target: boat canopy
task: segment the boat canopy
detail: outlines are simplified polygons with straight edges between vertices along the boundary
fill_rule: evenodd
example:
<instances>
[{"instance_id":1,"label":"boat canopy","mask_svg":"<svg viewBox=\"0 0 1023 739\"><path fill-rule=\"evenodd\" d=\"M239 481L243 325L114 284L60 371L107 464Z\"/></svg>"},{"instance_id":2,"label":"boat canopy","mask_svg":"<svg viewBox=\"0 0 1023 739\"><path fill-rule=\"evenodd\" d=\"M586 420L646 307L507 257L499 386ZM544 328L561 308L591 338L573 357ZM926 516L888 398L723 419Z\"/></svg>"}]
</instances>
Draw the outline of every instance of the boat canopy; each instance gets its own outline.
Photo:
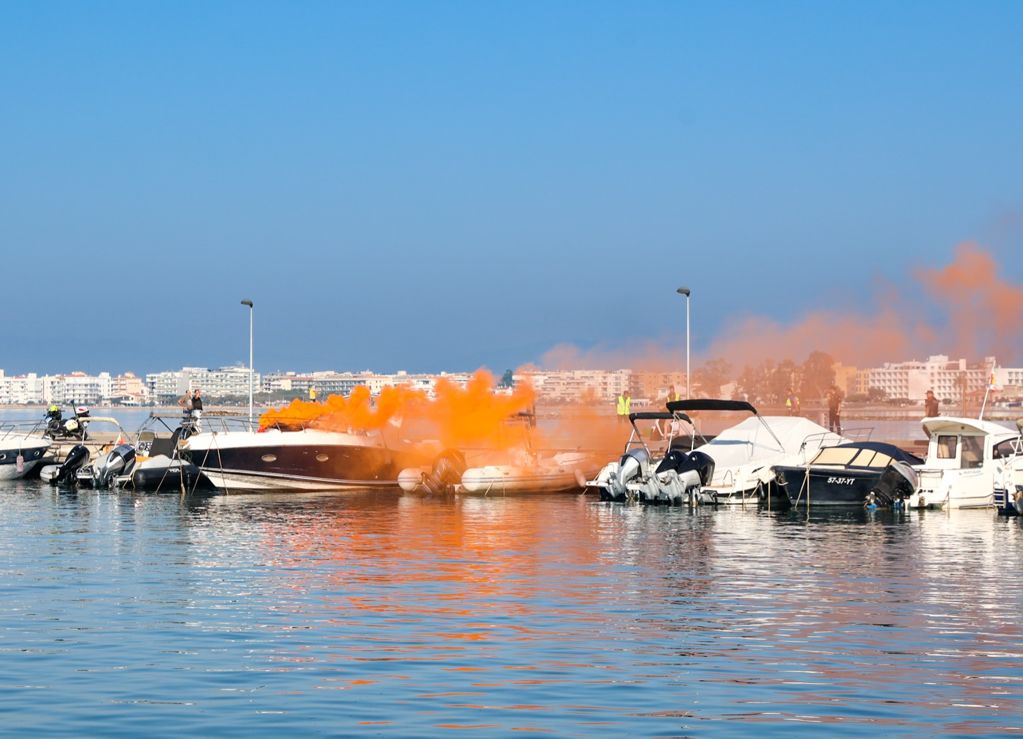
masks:
<instances>
[{"instance_id":1,"label":"boat canopy","mask_svg":"<svg viewBox=\"0 0 1023 739\"><path fill-rule=\"evenodd\" d=\"M1017 435L1017 432L1010 428L997 423L974 418L960 417L939 416L922 419L922 425L929 435L939 434L974 435L986 436L991 435Z\"/></svg>"},{"instance_id":2,"label":"boat canopy","mask_svg":"<svg viewBox=\"0 0 1023 739\"><path fill-rule=\"evenodd\" d=\"M628 414L630 422L637 420L681 420L686 422L692 424L691 418L683 413L673 413L665 411L646 411L642 412L636 412Z\"/></svg>"},{"instance_id":3,"label":"boat canopy","mask_svg":"<svg viewBox=\"0 0 1023 739\"><path fill-rule=\"evenodd\" d=\"M743 401L716 399L690 399L667 402L667 409L672 412L719 411L744 411L757 415L757 410L750 403Z\"/></svg>"}]
</instances>

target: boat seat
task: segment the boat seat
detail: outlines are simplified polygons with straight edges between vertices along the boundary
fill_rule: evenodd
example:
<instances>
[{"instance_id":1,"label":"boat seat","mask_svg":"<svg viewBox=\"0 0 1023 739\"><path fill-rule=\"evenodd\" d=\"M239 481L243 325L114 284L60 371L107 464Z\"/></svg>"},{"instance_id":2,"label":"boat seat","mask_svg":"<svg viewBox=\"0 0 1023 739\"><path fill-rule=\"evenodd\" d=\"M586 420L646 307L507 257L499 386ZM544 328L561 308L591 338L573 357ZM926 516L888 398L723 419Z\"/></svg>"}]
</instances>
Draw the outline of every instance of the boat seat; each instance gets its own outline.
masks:
<instances>
[{"instance_id":1,"label":"boat seat","mask_svg":"<svg viewBox=\"0 0 1023 739\"><path fill-rule=\"evenodd\" d=\"M158 455L164 455L173 459L176 444L176 440L173 436L168 438L153 438L150 448L149 456L154 457Z\"/></svg>"}]
</instances>

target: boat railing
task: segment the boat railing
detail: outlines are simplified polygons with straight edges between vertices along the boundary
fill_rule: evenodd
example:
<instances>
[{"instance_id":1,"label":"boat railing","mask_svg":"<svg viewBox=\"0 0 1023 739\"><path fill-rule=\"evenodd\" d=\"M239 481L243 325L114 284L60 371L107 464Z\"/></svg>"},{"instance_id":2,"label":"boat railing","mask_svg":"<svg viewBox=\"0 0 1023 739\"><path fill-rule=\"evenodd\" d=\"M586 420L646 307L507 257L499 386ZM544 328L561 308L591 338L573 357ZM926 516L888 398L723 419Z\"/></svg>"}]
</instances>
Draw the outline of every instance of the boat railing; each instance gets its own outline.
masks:
<instances>
[{"instance_id":1,"label":"boat railing","mask_svg":"<svg viewBox=\"0 0 1023 739\"><path fill-rule=\"evenodd\" d=\"M856 429L847 429L840 434L831 431L819 432L808 435L801 441L800 452L809 448L818 449L825 447L835 446L852 441L862 442L869 441L873 431L872 426Z\"/></svg>"},{"instance_id":2,"label":"boat railing","mask_svg":"<svg viewBox=\"0 0 1023 739\"><path fill-rule=\"evenodd\" d=\"M13 420L0 422L0 440L4 440L12 437L31 436L42 436L45 429L45 419L34 420L30 419L23 420Z\"/></svg>"}]
</instances>

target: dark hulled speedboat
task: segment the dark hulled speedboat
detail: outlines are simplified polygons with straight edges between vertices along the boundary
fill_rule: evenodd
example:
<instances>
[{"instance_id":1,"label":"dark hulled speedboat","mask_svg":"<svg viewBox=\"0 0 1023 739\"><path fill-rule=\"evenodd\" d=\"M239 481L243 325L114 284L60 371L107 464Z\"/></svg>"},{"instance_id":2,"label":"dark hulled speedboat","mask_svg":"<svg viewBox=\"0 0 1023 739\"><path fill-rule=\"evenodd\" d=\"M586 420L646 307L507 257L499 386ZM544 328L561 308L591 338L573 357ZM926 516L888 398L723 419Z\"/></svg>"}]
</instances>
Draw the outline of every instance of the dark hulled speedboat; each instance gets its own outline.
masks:
<instances>
[{"instance_id":1,"label":"dark hulled speedboat","mask_svg":"<svg viewBox=\"0 0 1023 739\"><path fill-rule=\"evenodd\" d=\"M775 483L765 495L767 504L779 508L802 505L821 506L860 506L867 505L890 506L909 497L917 488L917 479L913 465L923 464L922 459L891 444L881 442L861 441L822 448L805 466L774 466Z\"/></svg>"},{"instance_id":2,"label":"dark hulled speedboat","mask_svg":"<svg viewBox=\"0 0 1023 739\"><path fill-rule=\"evenodd\" d=\"M396 487L399 473L403 468L416 466L427 461L410 450L389 447L378 433L344 433L311 429L281 430L272 428L261 432L237 431L199 433L182 442L180 453L183 458L195 464L216 488L224 490L334 490Z\"/></svg>"}]
</instances>

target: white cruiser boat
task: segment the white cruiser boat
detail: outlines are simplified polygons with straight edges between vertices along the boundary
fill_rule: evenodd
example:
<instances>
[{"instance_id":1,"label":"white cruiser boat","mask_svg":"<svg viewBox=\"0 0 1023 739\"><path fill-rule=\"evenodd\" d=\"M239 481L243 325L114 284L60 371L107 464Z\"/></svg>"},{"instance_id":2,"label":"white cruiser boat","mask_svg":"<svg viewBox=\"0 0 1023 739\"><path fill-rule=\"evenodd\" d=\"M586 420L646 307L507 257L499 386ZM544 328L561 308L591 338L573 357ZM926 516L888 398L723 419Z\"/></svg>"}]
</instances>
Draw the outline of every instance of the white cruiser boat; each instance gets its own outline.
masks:
<instances>
[{"instance_id":1,"label":"white cruiser boat","mask_svg":"<svg viewBox=\"0 0 1023 739\"><path fill-rule=\"evenodd\" d=\"M741 504L758 501L775 480L774 467L780 465L805 465L823 447L845 443L849 440L805 418L794 416L761 416L750 402L710 399L694 399L669 402L666 407L672 412L747 412L753 416L729 428L694 450L708 456L714 462L712 479L701 486L699 502L718 504Z\"/></svg>"},{"instance_id":2,"label":"white cruiser boat","mask_svg":"<svg viewBox=\"0 0 1023 739\"><path fill-rule=\"evenodd\" d=\"M621 458L605 465L586 486L597 491L602 501L635 501L673 505L699 502L697 497L702 485L710 481L714 470L714 462L706 455L692 450L695 430L690 417L679 411L630 412L629 419L632 429ZM651 422L650 431L644 436L638 421Z\"/></svg>"},{"instance_id":3,"label":"white cruiser boat","mask_svg":"<svg viewBox=\"0 0 1023 739\"><path fill-rule=\"evenodd\" d=\"M33 471L40 462L53 442L41 434L21 429L14 423L0 424L0 480L18 479L24 477Z\"/></svg>"},{"instance_id":4,"label":"white cruiser boat","mask_svg":"<svg viewBox=\"0 0 1023 739\"><path fill-rule=\"evenodd\" d=\"M406 492L473 495L497 495L578 491L582 488L588 475L596 468L591 455L580 452L562 452L546 456L522 454L522 459L515 463L467 467L463 455L450 449L438 457L432 466L406 468L399 473L398 484Z\"/></svg>"},{"instance_id":5,"label":"white cruiser boat","mask_svg":"<svg viewBox=\"0 0 1023 739\"><path fill-rule=\"evenodd\" d=\"M940 416L923 419L922 424L929 437L928 450L925 462L917 467L919 488L908 500L909 507L928 508L980 508L995 506L996 489L1004 498L1016 492L1016 485L1023 484L1023 458L1020 454L1020 432L999 424L973 418Z\"/></svg>"}]
</instances>

